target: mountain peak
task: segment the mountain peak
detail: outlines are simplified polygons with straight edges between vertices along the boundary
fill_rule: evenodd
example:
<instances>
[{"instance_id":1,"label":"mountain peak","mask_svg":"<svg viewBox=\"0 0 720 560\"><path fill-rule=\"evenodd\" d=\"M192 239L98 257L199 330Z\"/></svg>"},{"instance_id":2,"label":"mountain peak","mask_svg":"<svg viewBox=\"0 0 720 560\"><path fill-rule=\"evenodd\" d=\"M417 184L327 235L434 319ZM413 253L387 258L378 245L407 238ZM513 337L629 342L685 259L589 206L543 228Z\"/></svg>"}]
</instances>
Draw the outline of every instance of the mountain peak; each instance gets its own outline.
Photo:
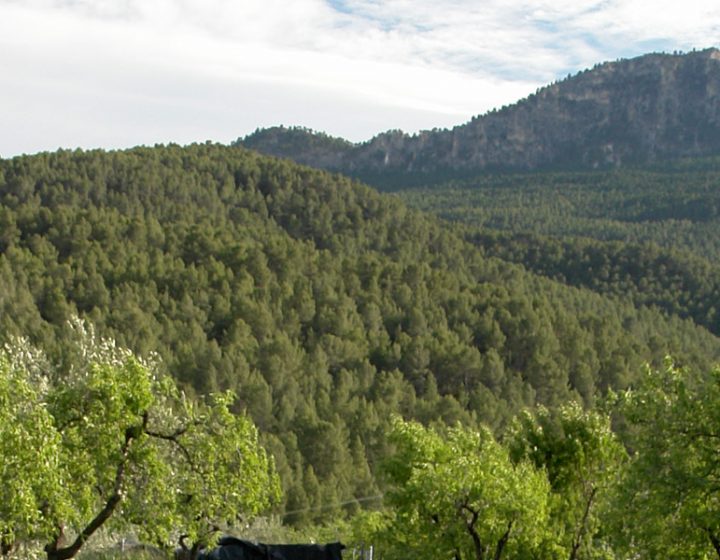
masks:
<instances>
[{"instance_id":1,"label":"mountain peak","mask_svg":"<svg viewBox=\"0 0 720 560\"><path fill-rule=\"evenodd\" d=\"M293 129L275 129L267 138L258 133L237 142L267 154L291 158L302 163L357 175L396 172L478 171L487 169L592 168L648 163L664 159L720 154L720 49L710 48L683 54L652 53L635 58L603 63L545 87L515 104L479 116L450 130L433 130L410 136L399 131L388 131L360 145L304 130L305 144Z\"/></svg>"}]
</instances>

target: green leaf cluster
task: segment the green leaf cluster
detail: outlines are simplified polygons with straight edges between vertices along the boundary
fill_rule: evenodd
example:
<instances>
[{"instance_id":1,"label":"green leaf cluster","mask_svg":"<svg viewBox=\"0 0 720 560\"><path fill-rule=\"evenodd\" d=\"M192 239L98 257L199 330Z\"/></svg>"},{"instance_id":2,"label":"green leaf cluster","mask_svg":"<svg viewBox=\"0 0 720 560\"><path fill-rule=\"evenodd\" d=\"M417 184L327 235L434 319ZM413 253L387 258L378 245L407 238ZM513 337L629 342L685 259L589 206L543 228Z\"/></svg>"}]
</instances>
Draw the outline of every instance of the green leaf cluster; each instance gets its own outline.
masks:
<instances>
[{"instance_id":1,"label":"green leaf cluster","mask_svg":"<svg viewBox=\"0 0 720 560\"><path fill-rule=\"evenodd\" d=\"M379 537L384 540L392 557L476 559L514 557L522 553L528 558L544 540L547 527L549 484L543 472L528 461L513 462L506 448L497 442L487 428L474 431L459 427L439 430L425 428L414 422L405 422L395 418L389 437L397 449L385 468L392 489L386 494L386 502L391 508L391 516Z\"/></svg>"},{"instance_id":2,"label":"green leaf cluster","mask_svg":"<svg viewBox=\"0 0 720 560\"><path fill-rule=\"evenodd\" d=\"M78 321L73 328L84 343L76 349L84 357L67 372L51 368L27 347L27 340L17 340L0 354L0 422L1 542L7 552L17 545L38 543L50 560L73 558L98 529L132 530L147 542L170 546L182 531L195 545L211 542L219 525L253 516L279 499L279 485L272 461L259 444L257 430L247 417L230 413L233 395L212 395L197 401L185 397L170 379L107 340L99 340Z\"/></svg>"},{"instance_id":3,"label":"green leaf cluster","mask_svg":"<svg viewBox=\"0 0 720 560\"><path fill-rule=\"evenodd\" d=\"M720 486L720 466L718 462L720 430L720 371L717 367L706 374L680 367L669 360L663 368L648 368L638 386L619 395L619 406L629 426L627 438L633 452L632 460L622 479L617 499L622 515L617 518L614 530L627 553L644 558L652 558L662 554L670 557L699 559L720 555Z\"/></svg>"},{"instance_id":4,"label":"green leaf cluster","mask_svg":"<svg viewBox=\"0 0 720 560\"><path fill-rule=\"evenodd\" d=\"M611 546L606 527L609 510L615 506L613 499L615 486L626 460L626 451L612 429L609 416L598 411L586 411L574 401L551 411L543 407L532 413L526 411L516 418L506 438L506 444L514 461L527 460L547 474L551 489L549 500L552 536L545 544L547 558L550 550L563 551L562 556L570 559L598 557L600 551Z\"/></svg>"}]
</instances>

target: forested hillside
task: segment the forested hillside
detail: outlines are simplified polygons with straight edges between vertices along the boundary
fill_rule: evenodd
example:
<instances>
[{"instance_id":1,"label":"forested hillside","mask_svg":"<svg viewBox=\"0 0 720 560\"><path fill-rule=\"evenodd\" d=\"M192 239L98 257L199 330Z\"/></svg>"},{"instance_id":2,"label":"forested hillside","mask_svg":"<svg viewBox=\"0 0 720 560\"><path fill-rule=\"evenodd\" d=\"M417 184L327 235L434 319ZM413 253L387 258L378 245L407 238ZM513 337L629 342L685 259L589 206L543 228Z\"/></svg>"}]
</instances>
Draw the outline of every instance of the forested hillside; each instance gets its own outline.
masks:
<instances>
[{"instance_id":1,"label":"forested hillside","mask_svg":"<svg viewBox=\"0 0 720 560\"><path fill-rule=\"evenodd\" d=\"M507 234L482 231L467 234L469 239L484 249L485 253L512 262L521 263L530 270L569 285L585 287L604 294L630 298L636 306L656 306L671 315L686 316L716 334L720 334L720 319L718 307L720 300L720 266L686 252L660 248L654 244L639 244L616 241L605 242L584 238L538 236L531 234Z\"/></svg>"},{"instance_id":2,"label":"forested hillside","mask_svg":"<svg viewBox=\"0 0 720 560\"><path fill-rule=\"evenodd\" d=\"M479 228L512 232L559 236L586 237L604 241L621 241L631 243L652 243L665 248L689 252L715 262L720 262L720 159L712 157L693 160L676 160L657 166L606 171L518 174L484 174L460 180L434 182L402 191L400 195L409 205L435 213L449 220L462 222Z\"/></svg>"},{"instance_id":3,"label":"forested hillside","mask_svg":"<svg viewBox=\"0 0 720 560\"><path fill-rule=\"evenodd\" d=\"M720 299L720 177L716 158L672 162L646 169L627 169L604 172L547 173L483 176L398 192L408 204L437 214L459 225L458 232L483 250L486 255L521 264L530 270L566 284L587 288L600 293L630 298L636 306L654 306L672 315L687 317L716 333L720 330L717 303Z\"/></svg>"},{"instance_id":4,"label":"forested hillside","mask_svg":"<svg viewBox=\"0 0 720 560\"><path fill-rule=\"evenodd\" d=\"M669 353L681 362L704 370L720 357L720 339L691 321L637 304L646 303L609 290L610 297L533 274L482 250L438 220L346 178L262 156L241 148L207 144L133 149L125 152L64 151L0 160L0 327L1 336L24 335L69 369L75 359L68 349L68 319L77 314L90 320L101 332L144 356L157 351L168 371L188 389L200 393L222 388L238 391L236 410L248 410L274 456L284 488L283 510L296 525L338 514L341 502L349 512L379 493L376 465L388 452L387 432L392 412L428 423L434 420L476 426L482 421L497 429L522 407L538 404L555 405L573 398L590 405L608 387L624 388L639 376L644 362L658 363ZM454 212L450 193L491 198L488 190L464 185L444 192L448 214ZM518 211L488 211L486 220L530 219ZM717 332L717 315L708 315L705 325ZM440 199L428 199L426 204L441 207ZM682 314L695 317L689 302ZM699 233L688 224L689 240Z\"/></svg>"}]
</instances>

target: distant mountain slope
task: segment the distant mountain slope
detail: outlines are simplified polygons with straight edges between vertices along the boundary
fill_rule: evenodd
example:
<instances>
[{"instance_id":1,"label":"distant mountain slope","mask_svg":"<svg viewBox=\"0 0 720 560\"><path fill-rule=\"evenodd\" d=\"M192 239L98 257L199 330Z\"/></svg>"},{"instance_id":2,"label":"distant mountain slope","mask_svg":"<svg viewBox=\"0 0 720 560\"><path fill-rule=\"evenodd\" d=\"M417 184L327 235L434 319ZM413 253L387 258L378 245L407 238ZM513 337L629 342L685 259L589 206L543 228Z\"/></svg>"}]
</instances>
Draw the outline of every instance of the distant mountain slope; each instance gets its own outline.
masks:
<instances>
[{"instance_id":1,"label":"distant mountain slope","mask_svg":"<svg viewBox=\"0 0 720 560\"><path fill-rule=\"evenodd\" d=\"M601 171L548 172L479 174L468 178L396 190L395 194L411 207L438 215L444 219L461 223L485 230L498 230L514 234L529 233L560 238L588 237L603 241L619 241L632 244L654 244L669 250L689 253L720 264L720 157L708 157L641 168L631 167Z\"/></svg>"},{"instance_id":2,"label":"distant mountain slope","mask_svg":"<svg viewBox=\"0 0 720 560\"><path fill-rule=\"evenodd\" d=\"M636 306L655 306L671 314L686 317L716 333L720 334L720 185L720 157L709 157L668 163L640 169L631 167L602 171L543 172L508 174L482 174L472 178L398 190L395 194L409 205L438 215L456 224L456 231L483 249L485 255L521 264L529 270L570 285L587 288L600 293L631 298Z\"/></svg>"},{"instance_id":3,"label":"distant mountain slope","mask_svg":"<svg viewBox=\"0 0 720 560\"><path fill-rule=\"evenodd\" d=\"M470 122L452 129L427 131L411 136L398 131L385 132L365 143L354 145L306 130L281 127L258 131L238 141L243 146L268 154L292 159L305 164L366 177L382 172L416 172L461 171L503 169L533 169L553 167L593 168L652 162L664 159L720 153L720 50L708 49L683 55L649 54L641 57L602 64L544 88L516 104L475 118Z\"/></svg>"},{"instance_id":4,"label":"distant mountain slope","mask_svg":"<svg viewBox=\"0 0 720 560\"><path fill-rule=\"evenodd\" d=\"M496 256L506 261L521 263L529 270L569 285L587 288L599 293L631 298L636 306L655 306L672 315L689 317L715 334L720 334L720 318L717 307L720 302L720 266L687 253L680 253L649 244L642 245L619 242L605 242L584 238L565 237L560 239L529 234L510 234L480 230L467 237L485 250L486 255Z\"/></svg>"}]
</instances>

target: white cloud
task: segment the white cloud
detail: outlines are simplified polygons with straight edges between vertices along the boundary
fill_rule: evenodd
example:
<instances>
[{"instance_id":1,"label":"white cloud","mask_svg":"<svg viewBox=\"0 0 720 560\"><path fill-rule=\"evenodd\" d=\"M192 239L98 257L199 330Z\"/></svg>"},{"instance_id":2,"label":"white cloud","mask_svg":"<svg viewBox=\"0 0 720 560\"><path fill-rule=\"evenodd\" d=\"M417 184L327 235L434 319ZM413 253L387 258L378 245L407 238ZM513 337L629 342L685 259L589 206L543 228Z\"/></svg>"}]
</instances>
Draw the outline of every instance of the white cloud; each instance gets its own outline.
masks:
<instances>
[{"instance_id":1,"label":"white cloud","mask_svg":"<svg viewBox=\"0 0 720 560\"><path fill-rule=\"evenodd\" d=\"M640 54L649 47L670 50L709 46L720 31L720 6L695 0L678 4L664 0L411 0L127 0L0 0L0 66L4 80L0 93L0 127L7 132L0 137L0 153L4 156L61 146L114 147L161 141L230 140L263 125L301 124L359 141L389 127L412 130L456 125L495 106L511 103L551 80L603 60Z\"/></svg>"}]
</instances>

